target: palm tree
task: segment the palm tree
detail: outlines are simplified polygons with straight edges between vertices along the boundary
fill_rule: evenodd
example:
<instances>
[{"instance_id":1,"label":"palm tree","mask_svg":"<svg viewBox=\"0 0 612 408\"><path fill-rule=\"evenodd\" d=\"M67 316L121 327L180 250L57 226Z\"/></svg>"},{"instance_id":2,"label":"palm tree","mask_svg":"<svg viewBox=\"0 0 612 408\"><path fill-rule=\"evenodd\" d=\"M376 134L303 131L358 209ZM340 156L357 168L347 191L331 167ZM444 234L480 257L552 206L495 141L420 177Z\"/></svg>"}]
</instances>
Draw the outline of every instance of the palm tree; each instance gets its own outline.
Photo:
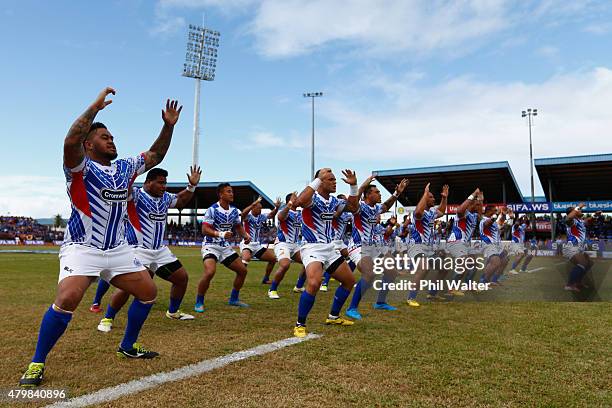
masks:
<instances>
[{"instance_id":1,"label":"palm tree","mask_svg":"<svg viewBox=\"0 0 612 408\"><path fill-rule=\"evenodd\" d=\"M61 214L57 214L54 218L54 227L57 231L57 228L64 227L66 226L65 222L62 217Z\"/></svg>"}]
</instances>

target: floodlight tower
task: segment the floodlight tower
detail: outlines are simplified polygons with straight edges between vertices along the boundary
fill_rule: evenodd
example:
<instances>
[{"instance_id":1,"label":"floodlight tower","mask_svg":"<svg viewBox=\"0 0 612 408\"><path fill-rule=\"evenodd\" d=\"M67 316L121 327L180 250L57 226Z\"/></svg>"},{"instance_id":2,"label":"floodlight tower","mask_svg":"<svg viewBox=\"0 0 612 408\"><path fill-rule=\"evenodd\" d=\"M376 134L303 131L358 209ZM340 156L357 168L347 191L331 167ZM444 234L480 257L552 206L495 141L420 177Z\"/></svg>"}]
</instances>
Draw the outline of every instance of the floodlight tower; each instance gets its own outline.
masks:
<instances>
[{"instance_id":1,"label":"floodlight tower","mask_svg":"<svg viewBox=\"0 0 612 408\"><path fill-rule=\"evenodd\" d=\"M534 237L536 233L536 222L534 208L535 199L534 188L534 176L533 172L534 166L533 159L532 136L532 117L537 116L537 109L528 108L527 110L522 110L522 116L523 118L527 117L528 119L529 134L530 156L530 167L531 189L532 217L532 225Z\"/></svg>"},{"instance_id":2,"label":"floodlight tower","mask_svg":"<svg viewBox=\"0 0 612 408\"><path fill-rule=\"evenodd\" d=\"M310 180L314 177L315 171L315 141L314 106L314 101L316 97L322 97L324 93L320 92L309 92L303 94L303 97L307 97L311 98L312 114L312 124L311 147L311 167L310 174L308 180Z\"/></svg>"},{"instance_id":3,"label":"floodlight tower","mask_svg":"<svg viewBox=\"0 0 612 408\"><path fill-rule=\"evenodd\" d=\"M194 115L193 138L192 165L197 166L199 161L199 144L200 128L199 124L200 114L200 96L201 80L210 81L214 81L216 66L220 32L203 27L194 25L189 25L187 48L182 76L189 77L195 79L195 94Z\"/></svg>"}]
</instances>

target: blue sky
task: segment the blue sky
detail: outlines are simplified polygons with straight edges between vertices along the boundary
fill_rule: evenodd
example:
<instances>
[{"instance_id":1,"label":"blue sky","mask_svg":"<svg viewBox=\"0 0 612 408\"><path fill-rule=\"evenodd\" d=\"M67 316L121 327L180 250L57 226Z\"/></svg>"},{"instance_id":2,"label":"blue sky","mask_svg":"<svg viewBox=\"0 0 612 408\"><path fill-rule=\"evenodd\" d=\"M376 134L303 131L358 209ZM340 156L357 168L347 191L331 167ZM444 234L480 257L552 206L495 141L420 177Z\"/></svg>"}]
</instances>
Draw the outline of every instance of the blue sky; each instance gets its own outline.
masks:
<instances>
[{"instance_id":1,"label":"blue sky","mask_svg":"<svg viewBox=\"0 0 612 408\"><path fill-rule=\"evenodd\" d=\"M303 187L309 171L310 104L301 96L304 91L324 91L325 97L317 99L317 165L355 169L361 179L374 170L433 165L509 160L523 193L529 192L528 131L519 111L530 106L540 110L534 129L534 155L540 157L612 152L612 51L612 7L606 2L548 0L539 2L487 1L318 1L182 0L89 2L73 1L5 1L0 6L3 62L0 66L4 97L0 99L0 136L6 153L0 164L3 192L0 196L0 212L40 217L69 212L61 171L62 140L69 126L105 85L118 89L113 103L98 116L115 135L120 155L133 155L148 148L161 128L160 110L166 98L178 98L185 106L169 152L162 166L170 171L171 181L182 181L191 159L194 82L180 75L185 52L186 24L205 22L222 33L216 80L203 85L200 159L206 181L250 179L272 197Z\"/></svg>"}]
</instances>

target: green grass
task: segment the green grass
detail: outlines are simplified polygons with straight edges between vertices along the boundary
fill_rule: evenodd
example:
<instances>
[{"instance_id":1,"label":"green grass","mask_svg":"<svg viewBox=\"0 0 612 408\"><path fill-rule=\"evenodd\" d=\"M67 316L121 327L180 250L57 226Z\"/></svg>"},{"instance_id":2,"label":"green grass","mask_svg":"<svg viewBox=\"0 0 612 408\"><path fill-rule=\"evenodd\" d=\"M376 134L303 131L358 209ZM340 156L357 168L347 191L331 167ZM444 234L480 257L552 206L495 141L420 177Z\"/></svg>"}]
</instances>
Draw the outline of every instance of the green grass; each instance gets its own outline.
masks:
<instances>
[{"instance_id":1,"label":"green grass","mask_svg":"<svg viewBox=\"0 0 612 408\"><path fill-rule=\"evenodd\" d=\"M381 312L371 309L372 294L366 296L362 308L365 319L352 327L331 327L322 325L334 292L320 293L309 320L309 330L323 334L321 338L228 366L194 378L166 385L104 405L116 407L165 406L409 406L420 407L459 406L553 406L557 407L612 406L611 384L612 350L610 346L612 311L610 302L547 302L543 300L578 300L559 290L564 271L551 265L562 260L539 258L529 268L547 268L510 279L501 288L456 302L426 303L418 310L402 305L397 312ZM147 361L122 361L113 354L120 340L125 322L125 309L118 315L116 329L105 335L95 330L101 316L87 312L95 287L90 288L64 336L48 358L45 385L50 388L67 387L75 396L134 379L291 336L299 296L290 292L298 270L294 266L280 288L281 300L271 301L265 295L266 287L260 284L264 264L250 264L250 273L241 297L253 307L239 310L226 305L234 274L221 266L208 294L206 312L190 322L171 321L162 316L168 304L169 284L156 278L159 289L158 300L143 330L141 340L146 346L161 353L161 358ZM14 387L32 355L41 316L54 298L58 271L57 255L0 254L0 312L3 317L0 368L0 388ZM184 308L187 312L194 306L195 286L203 270L198 249L173 248L191 275ZM595 299L608 299L610 263L598 263L591 278L598 286ZM404 295L395 293L390 299L398 306ZM512 302L529 292L531 301Z\"/></svg>"}]
</instances>

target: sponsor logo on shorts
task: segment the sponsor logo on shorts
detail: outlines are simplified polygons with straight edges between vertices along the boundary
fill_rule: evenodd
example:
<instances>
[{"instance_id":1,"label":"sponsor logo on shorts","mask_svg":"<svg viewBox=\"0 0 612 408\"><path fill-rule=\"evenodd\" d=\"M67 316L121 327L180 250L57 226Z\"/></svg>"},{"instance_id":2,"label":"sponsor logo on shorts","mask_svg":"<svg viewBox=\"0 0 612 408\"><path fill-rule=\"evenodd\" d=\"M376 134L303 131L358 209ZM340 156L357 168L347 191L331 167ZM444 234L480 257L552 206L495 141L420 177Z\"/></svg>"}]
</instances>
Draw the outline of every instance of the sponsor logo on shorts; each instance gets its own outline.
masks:
<instances>
[{"instance_id":1,"label":"sponsor logo on shorts","mask_svg":"<svg viewBox=\"0 0 612 408\"><path fill-rule=\"evenodd\" d=\"M127 201L128 195L128 189L120 189L116 190L110 189L102 189L100 192L100 197L106 201L117 202L123 202Z\"/></svg>"},{"instance_id":2,"label":"sponsor logo on shorts","mask_svg":"<svg viewBox=\"0 0 612 408\"><path fill-rule=\"evenodd\" d=\"M63 269L69 273L73 273L74 271L74 270L70 268L67 266L66 265Z\"/></svg>"},{"instance_id":3,"label":"sponsor logo on shorts","mask_svg":"<svg viewBox=\"0 0 612 408\"><path fill-rule=\"evenodd\" d=\"M142 266L142 263L136 258L134 258L133 262L135 266L140 267Z\"/></svg>"},{"instance_id":4,"label":"sponsor logo on shorts","mask_svg":"<svg viewBox=\"0 0 612 408\"><path fill-rule=\"evenodd\" d=\"M149 219L153 221L165 221L167 216L164 212L164 214L153 213L149 213L148 216Z\"/></svg>"}]
</instances>

